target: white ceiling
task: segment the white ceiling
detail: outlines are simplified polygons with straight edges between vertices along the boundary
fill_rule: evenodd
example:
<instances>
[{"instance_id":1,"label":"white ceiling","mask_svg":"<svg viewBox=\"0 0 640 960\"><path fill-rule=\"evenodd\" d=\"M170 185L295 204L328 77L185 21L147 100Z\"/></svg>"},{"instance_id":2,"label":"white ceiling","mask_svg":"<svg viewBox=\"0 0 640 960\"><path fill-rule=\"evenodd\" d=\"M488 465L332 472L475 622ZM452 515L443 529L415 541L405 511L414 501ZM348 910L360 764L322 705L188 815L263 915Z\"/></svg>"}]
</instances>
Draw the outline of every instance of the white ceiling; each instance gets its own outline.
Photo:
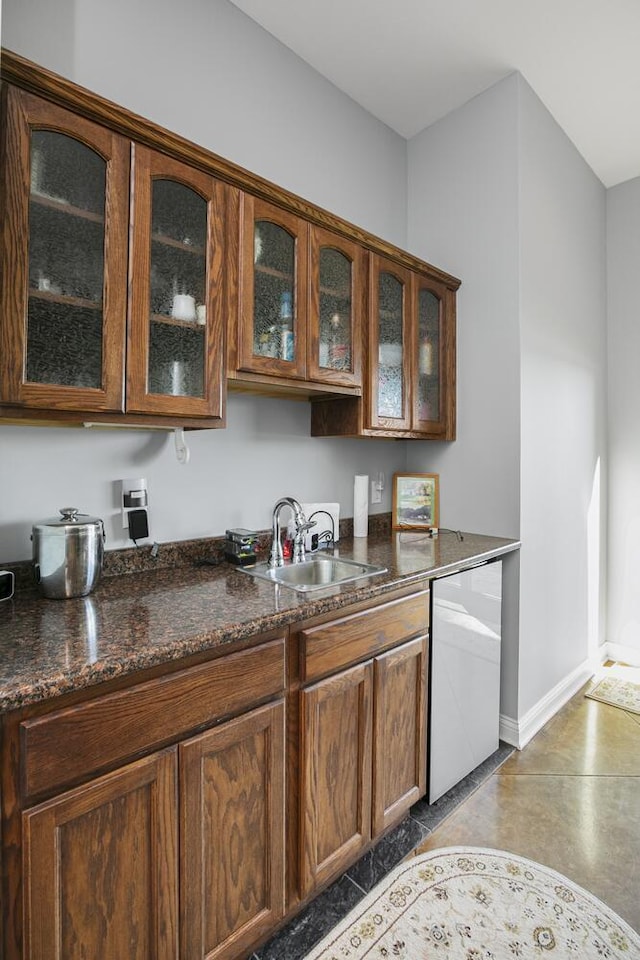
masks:
<instances>
[{"instance_id":1,"label":"white ceiling","mask_svg":"<svg viewBox=\"0 0 640 960\"><path fill-rule=\"evenodd\" d=\"M606 187L640 175L640 0L403 0L231 0L238 7L349 96L407 139L513 71L520 71Z\"/></svg>"}]
</instances>

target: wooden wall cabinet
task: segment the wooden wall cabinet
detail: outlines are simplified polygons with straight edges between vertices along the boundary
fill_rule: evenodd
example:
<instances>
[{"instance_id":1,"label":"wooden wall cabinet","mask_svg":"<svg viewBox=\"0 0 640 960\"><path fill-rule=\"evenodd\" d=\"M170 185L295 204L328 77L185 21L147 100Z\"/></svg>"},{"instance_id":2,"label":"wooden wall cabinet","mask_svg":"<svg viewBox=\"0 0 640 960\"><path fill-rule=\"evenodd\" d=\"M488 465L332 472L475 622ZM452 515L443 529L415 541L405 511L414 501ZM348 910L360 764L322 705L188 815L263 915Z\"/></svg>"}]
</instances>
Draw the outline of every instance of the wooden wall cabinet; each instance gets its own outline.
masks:
<instances>
[{"instance_id":1,"label":"wooden wall cabinet","mask_svg":"<svg viewBox=\"0 0 640 960\"><path fill-rule=\"evenodd\" d=\"M120 412L123 408L126 325L129 170L129 145L125 139L77 115L12 87L3 87L4 121L2 179L3 207L0 306L0 403L44 410L76 410Z\"/></svg>"},{"instance_id":2,"label":"wooden wall cabinet","mask_svg":"<svg viewBox=\"0 0 640 960\"><path fill-rule=\"evenodd\" d=\"M358 243L315 225L283 209L245 193L240 196L238 221L240 238L238 316L235 337L230 338L229 359L229 377L250 383L274 383L312 391L328 387L337 392L359 392L361 384L362 350L361 332L365 314L365 251Z\"/></svg>"},{"instance_id":3,"label":"wooden wall cabinet","mask_svg":"<svg viewBox=\"0 0 640 960\"><path fill-rule=\"evenodd\" d=\"M128 139L95 122L17 88L3 86L4 141L0 316L0 408L23 416L30 410L67 420L73 411L85 414L84 419L153 418L220 425L224 417L224 346L222 318L226 188L212 177ZM131 253L129 257L129 219L131 214ZM130 201L130 169L133 175Z\"/></svg>"},{"instance_id":4,"label":"wooden wall cabinet","mask_svg":"<svg viewBox=\"0 0 640 960\"><path fill-rule=\"evenodd\" d=\"M455 440L455 295L459 280L194 144L7 51L3 51L0 186L0 418L4 421L116 422L144 426L224 427L227 383L240 390L313 399L311 435Z\"/></svg>"},{"instance_id":5,"label":"wooden wall cabinet","mask_svg":"<svg viewBox=\"0 0 640 960\"><path fill-rule=\"evenodd\" d=\"M226 187L209 175L135 143L132 154L133 181L132 252L129 271L130 307L128 346L126 407L129 412L224 419L224 315L225 217Z\"/></svg>"},{"instance_id":6,"label":"wooden wall cabinet","mask_svg":"<svg viewBox=\"0 0 640 960\"><path fill-rule=\"evenodd\" d=\"M312 436L373 436L403 438L455 440L456 381L455 328L455 287L428 273L410 269L394 261L372 253L370 257L369 310L367 333L367 369L363 399L341 398L322 399L312 402Z\"/></svg>"},{"instance_id":7,"label":"wooden wall cabinet","mask_svg":"<svg viewBox=\"0 0 640 960\"><path fill-rule=\"evenodd\" d=\"M399 821L426 790L426 690L428 659L428 591L301 631L302 682L370 654L365 660L303 686L300 692L300 883L302 897L341 873L373 840ZM414 639L397 642L413 635Z\"/></svg>"}]
</instances>

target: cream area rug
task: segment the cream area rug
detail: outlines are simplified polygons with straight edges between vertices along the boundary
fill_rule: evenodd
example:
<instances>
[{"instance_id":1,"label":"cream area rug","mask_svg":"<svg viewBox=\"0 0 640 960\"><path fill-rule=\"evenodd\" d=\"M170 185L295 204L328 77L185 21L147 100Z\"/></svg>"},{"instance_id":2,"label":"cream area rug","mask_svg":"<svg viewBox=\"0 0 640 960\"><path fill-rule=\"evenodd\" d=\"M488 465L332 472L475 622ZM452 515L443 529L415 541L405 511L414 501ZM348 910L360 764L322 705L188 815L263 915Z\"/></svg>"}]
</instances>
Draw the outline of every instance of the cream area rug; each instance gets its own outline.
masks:
<instances>
[{"instance_id":1,"label":"cream area rug","mask_svg":"<svg viewBox=\"0 0 640 960\"><path fill-rule=\"evenodd\" d=\"M615 706L636 714L640 714L640 669L616 665L604 671L602 677L591 690L584 694L590 698Z\"/></svg>"},{"instance_id":2,"label":"cream area rug","mask_svg":"<svg viewBox=\"0 0 640 960\"><path fill-rule=\"evenodd\" d=\"M436 850L401 863L307 956L306 960L478 960L566 960L640 960L640 936L601 901L560 874L544 866L506 852L472 847L454 847Z\"/></svg>"}]
</instances>

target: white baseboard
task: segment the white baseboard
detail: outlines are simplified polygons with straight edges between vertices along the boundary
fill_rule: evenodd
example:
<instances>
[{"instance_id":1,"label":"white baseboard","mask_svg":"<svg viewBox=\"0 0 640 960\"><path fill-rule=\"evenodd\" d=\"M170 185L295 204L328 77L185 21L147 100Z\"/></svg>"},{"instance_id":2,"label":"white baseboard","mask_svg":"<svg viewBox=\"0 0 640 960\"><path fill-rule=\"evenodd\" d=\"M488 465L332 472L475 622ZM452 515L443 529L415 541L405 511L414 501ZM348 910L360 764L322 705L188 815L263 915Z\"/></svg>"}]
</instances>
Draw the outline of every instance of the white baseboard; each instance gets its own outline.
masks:
<instances>
[{"instance_id":1,"label":"white baseboard","mask_svg":"<svg viewBox=\"0 0 640 960\"><path fill-rule=\"evenodd\" d=\"M596 665L592 661L587 660L577 667L574 671L561 681L528 711L522 719L517 720L502 714L500 714L499 738L521 750L544 725L550 720L593 675ZM605 648L600 648L603 653Z\"/></svg>"},{"instance_id":2,"label":"white baseboard","mask_svg":"<svg viewBox=\"0 0 640 960\"><path fill-rule=\"evenodd\" d=\"M627 646L611 642L607 642L604 646L606 653L605 659L610 659L636 667L640 667L640 648L632 647Z\"/></svg>"}]
</instances>

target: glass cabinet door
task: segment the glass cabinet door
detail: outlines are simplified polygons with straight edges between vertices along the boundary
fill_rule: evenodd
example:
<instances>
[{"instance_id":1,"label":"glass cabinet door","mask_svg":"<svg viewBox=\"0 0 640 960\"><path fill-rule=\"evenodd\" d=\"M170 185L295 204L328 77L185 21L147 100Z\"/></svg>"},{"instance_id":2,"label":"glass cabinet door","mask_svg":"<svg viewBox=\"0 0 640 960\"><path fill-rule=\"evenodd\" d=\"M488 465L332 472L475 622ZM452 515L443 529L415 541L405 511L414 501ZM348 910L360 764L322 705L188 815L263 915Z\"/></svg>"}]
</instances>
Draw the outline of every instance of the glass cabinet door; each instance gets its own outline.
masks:
<instances>
[{"instance_id":1,"label":"glass cabinet door","mask_svg":"<svg viewBox=\"0 0 640 960\"><path fill-rule=\"evenodd\" d=\"M416 387L417 421L438 421L440 417L440 379L439 366L440 344L440 300L430 290L420 289L418 295L418 375Z\"/></svg>"},{"instance_id":2,"label":"glass cabinet door","mask_svg":"<svg viewBox=\"0 0 640 960\"><path fill-rule=\"evenodd\" d=\"M410 275L408 271L392 262L386 261L372 254L371 285L371 319L369 360L370 366L370 416L371 426L392 429L409 429L410 421L409 394L410 386L410 344L409 335Z\"/></svg>"},{"instance_id":3,"label":"glass cabinet door","mask_svg":"<svg viewBox=\"0 0 640 960\"><path fill-rule=\"evenodd\" d=\"M2 399L14 402L91 410L122 410L124 328L126 313L126 255L128 154L126 142L101 128L37 98L10 89L8 99L7 149L6 178L19 176L21 155L24 190L4 181L8 196L16 196L17 204L8 205L4 229L16 231L13 243L4 246L2 322L13 326L15 354L2 360L4 370ZM21 287L19 278L25 275L26 283Z\"/></svg>"},{"instance_id":4,"label":"glass cabinet door","mask_svg":"<svg viewBox=\"0 0 640 960\"><path fill-rule=\"evenodd\" d=\"M415 333L414 369L413 430L435 436L444 435L447 430L447 397L455 394L455 366L448 370L447 359L453 352L447 341L451 335L453 304L449 305L446 298L452 296L443 285L414 273L414 309L416 318ZM448 314L451 319L447 329L445 318Z\"/></svg>"},{"instance_id":5,"label":"glass cabinet door","mask_svg":"<svg viewBox=\"0 0 640 960\"><path fill-rule=\"evenodd\" d=\"M364 293L363 267L364 251L355 243L313 225L310 229L310 305L308 351L308 378L326 383L357 387L361 386L361 325L364 314L362 302Z\"/></svg>"},{"instance_id":6,"label":"glass cabinet door","mask_svg":"<svg viewBox=\"0 0 640 960\"><path fill-rule=\"evenodd\" d=\"M221 284L224 238L220 231L223 217L224 188L208 176L136 144L134 155L134 229L132 271L132 321L130 330L128 409L140 412L176 413L222 417L220 384L222 380L221 311Z\"/></svg>"},{"instance_id":7,"label":"glass cabinet door","mask_svg":"<svg viewBox=\"0 0 640 960\"><path fill-rule=\"evenodd\" d=\"M239 369L291 378L305 378L307 303L307 225L293 215L257 199L243 195L243 247L241 259L241 287L238 363Z\"/></svg>"}]
</instances>

